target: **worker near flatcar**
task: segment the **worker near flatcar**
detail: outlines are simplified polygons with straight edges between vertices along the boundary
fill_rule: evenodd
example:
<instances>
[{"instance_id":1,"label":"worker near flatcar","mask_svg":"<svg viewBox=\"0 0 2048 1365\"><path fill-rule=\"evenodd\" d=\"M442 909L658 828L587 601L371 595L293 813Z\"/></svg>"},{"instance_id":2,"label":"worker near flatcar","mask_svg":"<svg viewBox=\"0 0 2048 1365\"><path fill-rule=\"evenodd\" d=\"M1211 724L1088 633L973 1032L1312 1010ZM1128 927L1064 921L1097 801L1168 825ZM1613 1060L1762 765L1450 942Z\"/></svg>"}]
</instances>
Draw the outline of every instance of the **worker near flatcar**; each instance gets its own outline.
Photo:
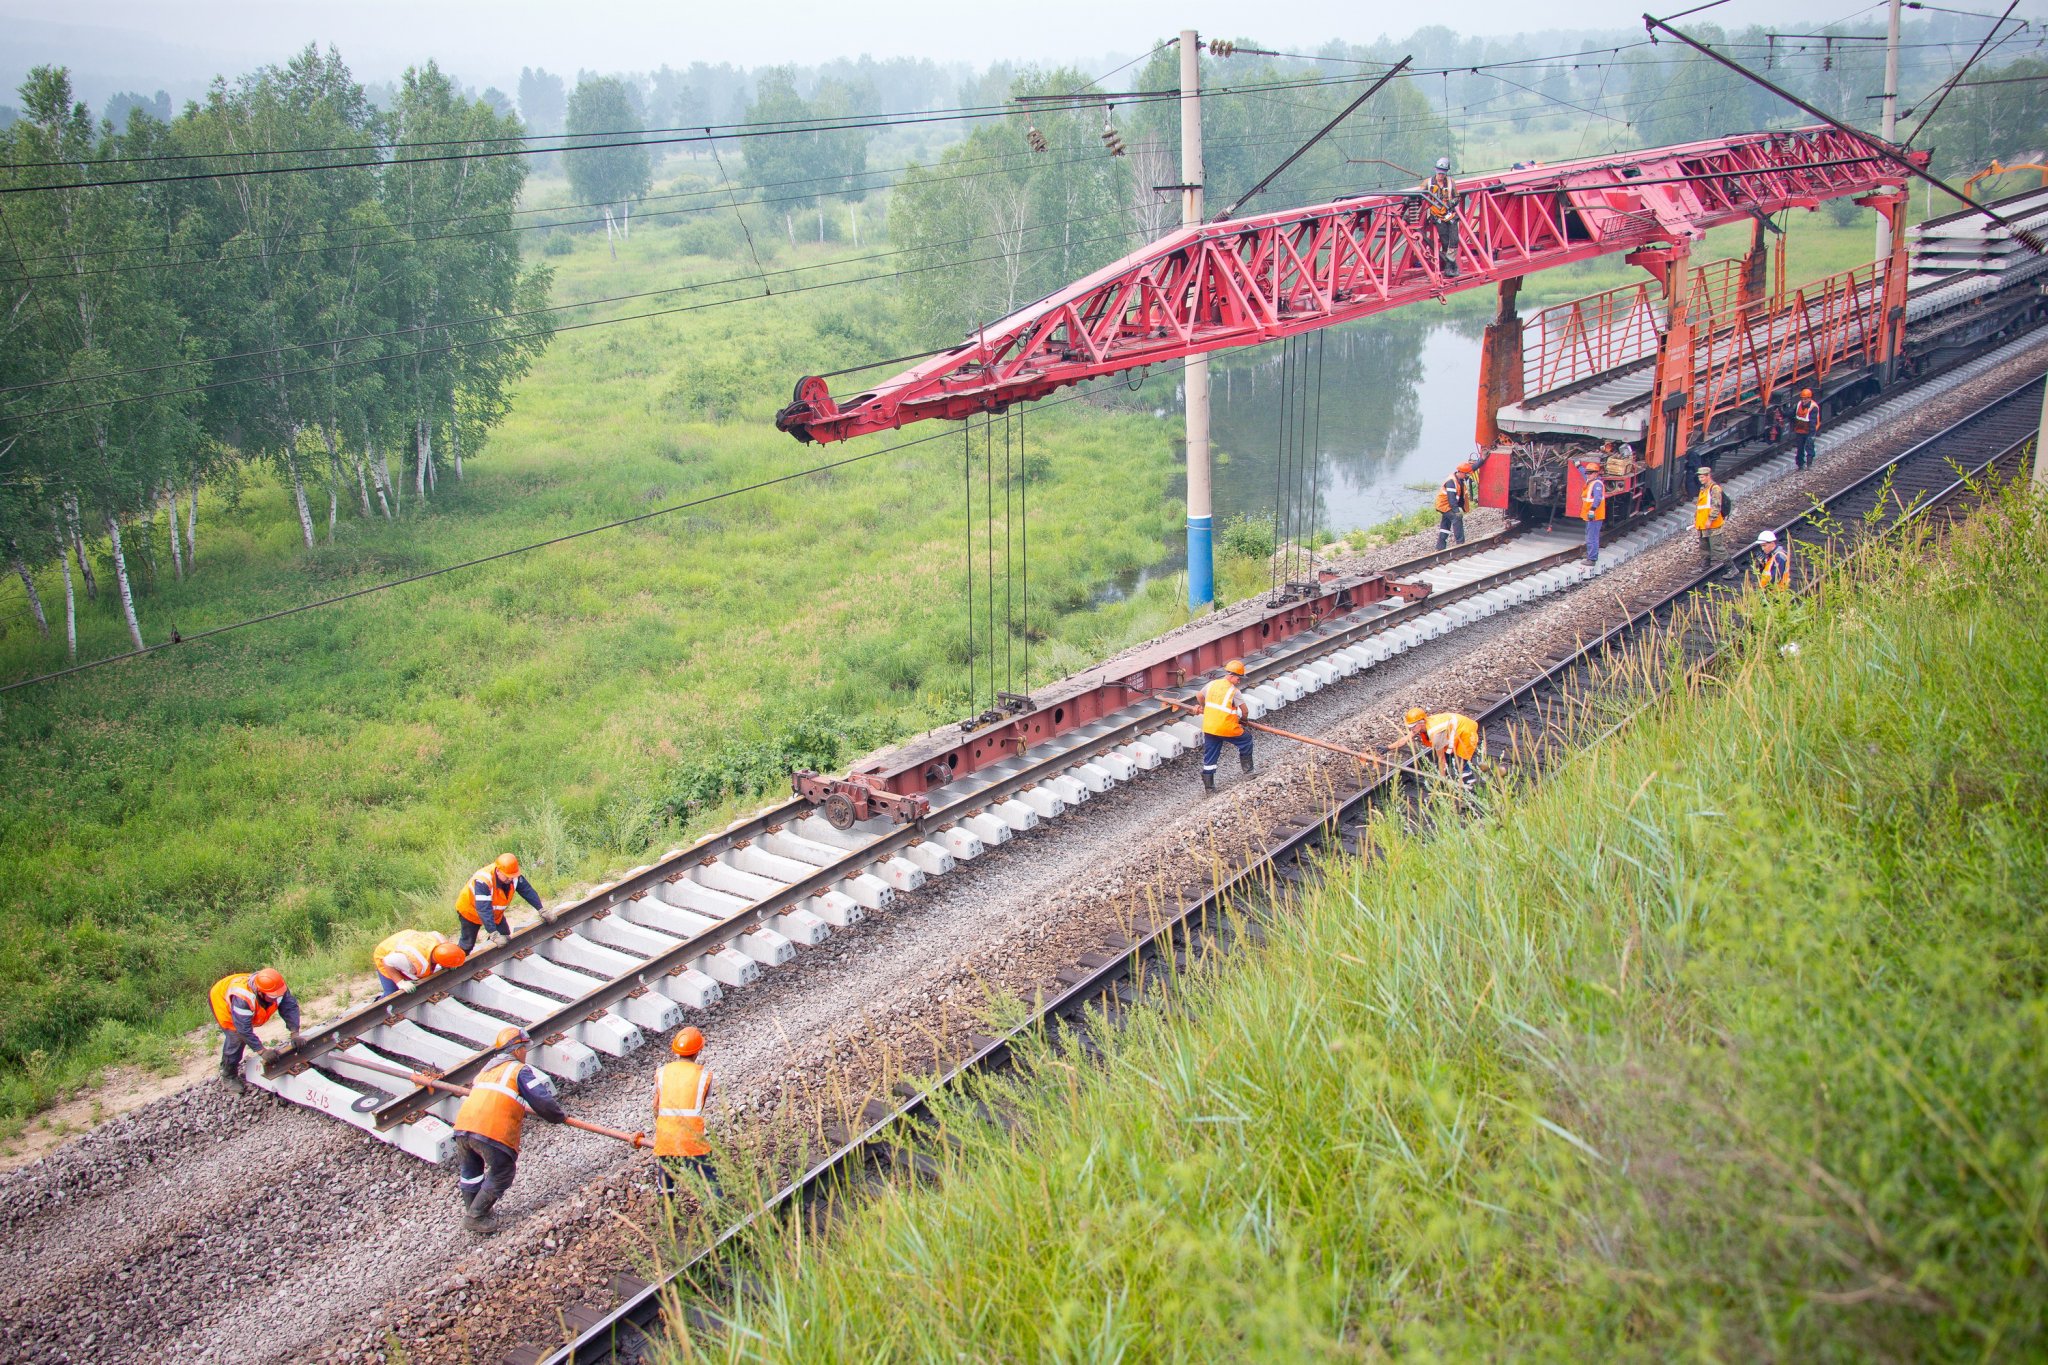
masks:
<instances>
[{"instance_id":1,"label":"worker near flatcar","mask_svg":"<svg viewBox=\"0 0 2048 1365\"><path fill-rule=\"evenodd\" d=\"M292 1047L300 1044L300 1007L279 970L266 966L253 973L235 973L216 981L209 994L212 1013L224 1037L219 1067L225 1084L237 1092L247 1089L241 1067L246 1050L253 1049L266 1058L275 1054L255 1032L274 1016L282 1015Z\"/></svg>"},{"instance_id":2,"label":"worker near flatcar","mask_svg":"<svg viewBox=\"0 0 2048 1365\"><path fill-rule=\"evenodd\" d=\"M715 1199L721 1192L709 1159L712 1150L705 1139L705 1111L712 1084L711 1072L699 1060L706 1042L700 1030L693 1026L680 1030L672 1040L672 1050L678 1059L662 1066L657 1073L654 1097L655 1124L653 1146L656 1179L661 1195L672 1200L678 1193L680 1176L692 1175L704 1185Z\"/></svg>"},{"instance_id":3,"label":"worker near flatcar","mask_svg":"<svg viewBox=\"0 0 2048 1365\"><path fill-rule=\"evenodd\" d=\"M1451 162L1446 156L1436 160L1434 172L1423 186L1426 219L1435 233L1438 269L1446 278L1454 278L1458 274L1457 257L1458 224L1456 214L1457 193L1451 173Z\"/></svg>"},{"instance_id":4,"label":"worker near flatcar","mask_svg":"<svg viewBox=\"0 0 2048 1365\"><path fill-rule=\"evenodd\" d=\"M1583 477L1581 507L1581 515L1585 521L1586 565L1596 565L1600 549L1601 530L1607 511L1607 496L1600 464L1595 460L1585 460L1581 466Z\"/></svg>"},{"instance_id":5,"label":"worker near flatcar","mask_svg":"<svg viewBox=\"0 0 2048 1365\"><path fill-rule=\"evenodd\" d=\"M1821 408L1810 387L1801 390L1799 397L1793 408L1792 422L1795 439L1795 467L1804 470L1815 458L1814 440L1821 423Z\"/></svg>"},{"instance_id":6,"label":"worker near flatcar","mask_svg":"<svg viewBox=\"0 0 2048 1365\"><path fill-rule=\"evenodd\" d=\"M529 1113L558 1125L567 1119L547 1075L526 1062L530 1039L523 1029L508 1027L499 1032L495 1041L496 1052L476 1078L469 1095L465 1097L453 1124L458 1157L458 1191L465 1211L464 1227L487 1235L497 1230L492 1208L514 1182L525 1120Z\"/></svg>"},{"instance_id":7,"label":"worker near flatcar","mask_svg":"<svg viewBox=\"0 0 2048 1365\"><path fill-rule=\"evenodd\" d=\"M1698 469L1699 490L1695 510L1695 524L1704 563L1708 568L1714 564L1714 535L1725 523L1727 509L1725 489L1718 482L1710 465L1701 464Z\"/></svg>"},{"instance_id":8,"label":"worker near flatcar","mask_svg":"<svg viewBox=\"0 0 2048 1365\"><path fill-rule=\"evenodd\" d=\"M1469 791L1476 786L1478 779L1476 763L1480 748L1480 736L1477 721L1456 712L1429 713L1419 707L1412 707L1404 715L1409 732L1389 747L1389 752L1416 744L1424 745L1434 754L1440 774L1449 775L1454 766L1460 780Z\"/></svg>"},{"instance_id":9,"label":"worker near flatcar","mask_svg":"<svg viewBox=\"0 0 2048 1365\"><path fill-rule=\"evenodd\" d=\"M506 911L514 894L524 899L538 912L544 909L540 896L523 874L517 856L508 852L498 856L493 864L476 870L458 895L457 910L460 921L458 943L465 953L473 951L480 930L504 940L510 937Z\"/></svg>"},{"instance_id":10,"label":"worker near flatcar","mask_svg":"<svg viewBox=\"0 0 2048 1365\"><path fill-rule=\"evenodd\" d=\"M1475 467L1470 461L1460 462L1453 474L1444 480L1436 495L1435 508L1440 515L1436 548L1443 552L1454 535L1456 544L1463 545L1466 539L1464 520L1476 500L1476 488L1473 478Z\"/></svg>"},{"instance_id":11,"label":"worker near flatcar","mask_svg":"<svg viewBox=\"0 0 2048 1365\"><path fill-rule=\"evenodd\" d=\"M1766 589L1787 590L1790 585L1790 565L1789 548L1778 540L1774 532L1768 529L1760 532L1757 538L1758 560L1757 570L1759 586Z\"/></svg>"},{"instance_id":12,"label":"worker near flatcar","mask_svg":"<svg viewBox=\"0 0 2048 1365\"><path fill-rule=\"evenodd\" d=\"M441 935L422 930L401 930L382 940L372 951L372 963L379 988L380 999L402 991L412 991L423 981L440 971L461 966L467 958L466 950Z\"/></svg>"},{"instance_id":13,"label":"worker near flatcar","mask_svg":"<svg viewBox=\"0 0 2048 1365\"><path fill-rule=\"evenodd\" d=\"M1236 747L1242 771L1248 775L1254 770L1253 739L1243 724L1249 717L1249 708L1237 681L1245 676L1246 669L1242 659L1232 659L1225 664L1226 676L1209 682L1201 691L1203 744L1201 777L1205 792L1215 792L1217 767L1223 744L1227 741Z\"/></svg>"}]
</instances>

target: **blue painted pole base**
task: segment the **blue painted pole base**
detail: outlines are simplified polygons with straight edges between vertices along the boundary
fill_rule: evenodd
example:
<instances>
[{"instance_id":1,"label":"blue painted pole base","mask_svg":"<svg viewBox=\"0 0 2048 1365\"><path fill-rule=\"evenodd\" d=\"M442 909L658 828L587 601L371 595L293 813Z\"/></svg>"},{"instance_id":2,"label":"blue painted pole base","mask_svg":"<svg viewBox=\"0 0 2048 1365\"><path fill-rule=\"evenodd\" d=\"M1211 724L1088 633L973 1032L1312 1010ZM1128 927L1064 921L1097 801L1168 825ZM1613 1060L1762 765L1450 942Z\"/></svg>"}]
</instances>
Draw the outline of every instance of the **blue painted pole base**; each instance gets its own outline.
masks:
<instances>
[{"instance_id":1,"label":"blue painted pole base","mask_svg":"<svg viewBox=\"0 0 2048 1365\"><path fill-rule=\"evenodd\" d=\"M1212 606L1215 594L1213 554L1213 518L1209 516L1189 516L1187 523L1187 558L1188 604L1191 611L1198 612Z\"/></svg>"}]
</instances>

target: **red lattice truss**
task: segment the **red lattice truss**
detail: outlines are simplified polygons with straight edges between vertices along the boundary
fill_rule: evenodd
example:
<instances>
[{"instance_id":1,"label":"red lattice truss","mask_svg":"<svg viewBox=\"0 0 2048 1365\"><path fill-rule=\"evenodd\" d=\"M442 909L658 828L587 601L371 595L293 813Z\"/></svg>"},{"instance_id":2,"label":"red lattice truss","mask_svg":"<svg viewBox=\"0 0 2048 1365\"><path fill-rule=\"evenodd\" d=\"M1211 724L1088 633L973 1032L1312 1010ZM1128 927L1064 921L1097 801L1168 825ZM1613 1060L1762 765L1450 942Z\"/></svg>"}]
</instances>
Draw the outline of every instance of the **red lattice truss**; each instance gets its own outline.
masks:
<instances>
[{"instance_id":1,"label":"red lattice truss","mask_svg":"<svg viewBox=\"0 0 2048 1365\"><path fill-rule=\"evenodd\" d=\"M961 419L1039 398L1083 381L1225 348L1255 344L1658 241L1687 247L1713 226L1898 185L1905 174L1859 138L1822 127L1738 136L1461 180L1456 276L1443 273L1418 191L1372 194L1238 220L1184 228L985 328L966 344L930 358L873 389L839 400L819 378L803 379L777 425L804 441L837 441L933 418Z\"/></svg>"}]
</instances>

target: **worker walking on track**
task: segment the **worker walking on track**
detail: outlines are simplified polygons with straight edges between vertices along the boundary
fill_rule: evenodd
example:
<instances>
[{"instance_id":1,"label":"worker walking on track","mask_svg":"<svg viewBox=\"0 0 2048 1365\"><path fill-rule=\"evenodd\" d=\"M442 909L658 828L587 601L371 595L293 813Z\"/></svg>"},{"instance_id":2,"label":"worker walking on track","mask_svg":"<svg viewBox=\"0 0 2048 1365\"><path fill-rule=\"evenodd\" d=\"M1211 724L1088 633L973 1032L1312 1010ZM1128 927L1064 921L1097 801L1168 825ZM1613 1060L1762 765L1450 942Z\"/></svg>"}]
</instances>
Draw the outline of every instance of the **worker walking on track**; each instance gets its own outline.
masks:
<instances>
[{"instance_id":1,"label":"worker walking on track","mask_svg":"<svg viewBox=\"0 0 2048 1365\"><path fill-rule=\"evenodd\" d=\"M379 988L380 999L402 991L409 991L437 972L461 966L467 959L467 950L440 935L422 930L401 930L385 938L372 950L372 963Z\"/></svg>"},{"instance_id":2,"label":"worker walking on track","mask_svg":"<svg viewBox=\"0 0 2048 1365\"><path fill-rule=\"evenodd\" d=\"M477 870L458 895L457 909L460 920L459 946L467 953L474 950L479 930L502 939L509 939L509 923L505 913L515 893L524 899L538 912L544 909L540 896L523 874L517 856L508 852L498 856L493 864Z\"/></svg>"},{"instance_id":3,"label":"worker walking on track","mask_svg":"<svg viewBox=\"0 0 2048 1365\"><path fill-rule=\"evenodd\" d=\"M693 1026L680 1030L672 1041L672 1050L678 1059L662 1066L657 1074L654 1098L655 1125L653 1146L657 1186L665 1199L675 1199L681 1175L690 1174L703 1184L714 1199L722 1197L709 1157L712 1150L705 1140L705 1111L712 1084L711 1072L698 1060L706 1043L700 1030Z\"/></svg>"},{"instance_id":4,"label":"worker walking on track","mask_svg":"<svg viewBox=\"0 0 2048 1365\"><path fill-rule=\"evenodd\" d=\"M1416 744L1425 745L1435 756L1440 774L1449 775L1455 762L1458 777L1468 791L1474 789L1478 781L1477 761L1481 752L1481 740L1477 721L1456 712L1428 713L1420 707L1412 707L1404 715L1409 731L1387 748L1391 752Z\"/></svg>"},{"instance_id":5,"label":"worker walking on track","mask_svg":"<svg viewBox=\"0 0 2048 1365\"><path fill-rule=\"evenodd\" d=\"M1244 721L1249 718L1249 707L1237 683L1247 673L1242 659L1232 659L1225 664L1226 676L1212 681L1202 688L1202 728L1203 732L1202 781L1205 791L1212 793L1216 790L1216 772L1223 744L1226 740L1237 748L1243 773L1253 773L1253 737L1245 730Z\"/></svg>"},{"instance_id":6,"label":"worker walking on track","mask_svg":"<svg viewBox=\"0 0 2048 1365\"><path fill-rule=\"evenodd\" d=\"M1803 470L1811 464L1815 457L1814 439L1820 427L1821 410L1811 388L1803 388L1794 406L1792 423L1795 439L1795 467Z\"/></svg>"},{"instance_id":7,"label":"worker walking on track","mask_svg":"<svg viewBox=\"0 0 2048 1365\"><path fill-rule=\"evenodd\" d=\"M464 1227L487 1236L498 1228L491 1210L514 1181L526 1115L533 1113L549 1123L562 1124L566 1118L548 1076L526 1062L530 1039L523 1029L507 1027L498 1033L495 1043L497 1051L477 1077L469 1095L464 1098L453 1125L458 1156L459 1193L464 1209Z\"/></svg>"},{"instance_id":8,"label":"worker walking on track","mask_svg":"<svg viewBox=\"0 0 2048 1365\"><path fill-rule=\"evenodd\" d=\"M1766 529L1757 536L1758 558L1758 585L1765 589L1787 590L1790 584L1790 560L1788 547L1779 541L1774 532Z\"/></svg>"},{"instance_id":9,"label":"worker walking on track","mask_svg":"<svg viewBox=\"0 0 2048 1365\"><path fill-rule=\"evenodd\" d=\"M216 982L209 993L212 1012L224 1036L219 1070L229 1087L238 1092L247 1089L241 1066L246 1050L253 1049L266 1058L275 1054L273 1049L265 1045L255 1031L276 1015L282 1015L292 1047L300 1044L300 1007L279 970L267 966L256 972L232 974Z\"/></svg>"},{"instance_id":10,"label":"worker walking on track","mask_svg":"<svg viewBox=\"0 0 2048 1365\"><path fill-rule=\"evenodd\" d=\"M1440 552L1447 548L1450 538L1455 535L1455 544L1463 545L1466 541L1464 518L1476 499L1476 493L1472 485L1473 465L1468 461L1459 464L1452 476L1447 477L1438 490L1434 506L1440 515L1436 548Z\"/></svg>"},{"instance_id":11,"label":"worker walking on track","mask_svg":"<svg viewBox=\"0 0 2048 1365\"><path fill-rule=\"evenodd\" d=\"M1598 461L1588 460L1582 463L1583 480L1581 513L1586 525L1585 538L1586 558L1585 563L1589 566L1597 564L1600 548L1601 529L1606 515L1606 490Z\"/></svg>"},{"instance_id":12,"label":"worker walking on track","mask_svg":"<svg viewBox=\"0 0 2048 1365\"><path fill-rule=\"evenodd\" d=\"M1445 277L1452 278L1458 274L1457 257L1458 225L1456 215L1457 195L1449 158L1441 157L1436 160L1434 173L1423 186L1425 212L1436 238L1438 268Z\"/></svg>"},{"instance_id":13,"label":"worker walking on track","mask_svg":"<svg viewBox=\"0 0 2048 1365\"><path fill-rule=\"evenodd\" d=\"M1695 525L1705 566L1710 568L1715 561L1714 534L1724 526L1727 512L1727 499L1725 490L1715 478L1711 466L1703 464L1698 469L1699 490L1695 510Z\"/></svg>"}]
</instances>

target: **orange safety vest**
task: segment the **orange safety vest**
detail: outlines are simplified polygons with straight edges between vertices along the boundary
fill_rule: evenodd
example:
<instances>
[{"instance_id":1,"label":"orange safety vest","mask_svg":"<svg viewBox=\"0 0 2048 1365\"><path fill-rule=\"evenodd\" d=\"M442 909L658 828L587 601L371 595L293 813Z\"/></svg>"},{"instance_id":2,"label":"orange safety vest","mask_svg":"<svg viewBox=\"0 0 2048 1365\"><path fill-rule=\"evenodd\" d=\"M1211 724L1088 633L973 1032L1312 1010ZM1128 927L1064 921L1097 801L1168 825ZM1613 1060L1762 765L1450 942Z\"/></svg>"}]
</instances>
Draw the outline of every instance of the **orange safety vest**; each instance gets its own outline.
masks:
<instances>
[{"instance_id":1,"label":"orange safety vest","mask_svg":"<svg viewBox=\"0 0 2048 1365\"><path fill-rule=\"evenodd\" d=\"M1587 520L1596 520L1605 521L1606 495L1603 481L1596 477L1585 481L1582 488L1582 517Z\"/></svg>"},{"instance_id":2,"label":"orange safety vest","mask_svg":"<svg viewBox=\"0 0 2048 1365\"><path fill-rule=\"evenodd\" d=\"M1759 584L1765 587L1789 588L1790 578L1789 553L1785 545L1780 544L1773 547L1762 559L1759 569Z\"/></svg>"},{"instance_id":3,"label":"orange safety vest","mask_svg":"<svg viewBox=\"0 0 2048 1365\"><path fill-rule=\"evenodd\" d=\"M1439 221L1451 217L1456 198L1453 178L1448 173L1439 172L1432 175L1424 187L1427 209L1431 218Z\"/></svg>"},{"instance_id":4,"label":"orange safety vest","mask_svg":"<svg viewBox=\"0 0 2048 1365\"><path fill-rule=\"evenodd\" d=\"M655 1124L653 1151L656 1157L702 1157L710 1154L711 1149L704 1139L705 1127L704 1110L711 1082L709 1070L694 1062L679 1060L665 1065L658 1071L654 1102Z\"/></svg>"},{"instance_id":5,"label":"orange safety vest","mask_svg":"<svg viewBox=\"0 0 2048 1365\"><path fill-rule=\"evenodd\" d=\"M1793 417L1795 431L1808 434L1816 429L1820 412L1818 401L1813 399L1801 399L1795 405Z\"/></svg>"},{"instance_id":6,"label":"orange safety vest","mask_svg":"<svg viewBox=\"0 0 2048 1365\"><path fill-rule=\"evenodd\" d=\"M279 1006L278 999L267 1002L249 984L252 973L237 973L223 978L210 989L210 1001L214 1016L221 1030L235 1032L231 1002L239 1000L249 1009L254 1026L262 1026L273 1017Z\"/></svg>"},{"instance_id":7,"label":"orange safety vest","mask_svg":"<svg viewBox=\"0 0 2048 1365\"><path fill-rule=\"evenodd\" d=\"M1721 490L1719 484L1710 484L1699 491L1695 513L1695 526L1697 530L1707 531L1720 528L1723 524L1722 500L1719 495Z\"/></svg>"},{"instance_id":8,"label":"orange safety vest","mask_svg":"<svg viewBox=\"0 0 2048 1365\"><path fill-rule=\"evenodd\" d=\"M1477 754L1479 734L1475 720L1457 713L1437 713L1426 717L1425 730L1431 750L1440 754L1452 754L1461 759L1469 760Z\"/></svg>"},{"instance_id":9,"label":"orange safety vest","mask_svg":"<svg viewBox=\"0 0 2048 1365\"><path fill-rule=\"evenodd\" d=\"M422 980L433 974L432 952L440 941L435 934L417 930L404 930L392 934L376 946L372 955L373 970L379 975L396 982ZM386 966L386 958L401 954L407 961L411 971L394 975Z\"/></svg>"},{"instance_id":10,"label":"orange safety vest","mask_svg":"<svg viewBox=\"0 0 2048 1365\"><path fill-rule=\"evenodd\" d=\"M1205 734L1227 737L1236 737L1244 734L1243 721L1245 705L1232 678L1226 677L1211 681L1203 690L1202 730Z\"/></svg>"},{"instance_id":11,"label":"orange safety vest","mask_svg":"<svg viewBox=\"0 0 2048 1365\"><path fill-rule=\"evenodd\" d=\"M463 1100L453 1126L455 1131L472 1133L495 1140L517 1151L520 1147L524 1120L531 1108L518 1091L518 1075L525 1064L514 1058L486 1068L475 1080L471 1093Z\"/></svg>"},{"instance_id":12,"label":"orange safety vest","mask_svg":"<svg viewBox=\"0 0 2048 1365\"><path fill-rule=\"evenodd\" d=\"M499 912L494 918L510 927L504 913L516 891L516 878L513 886L502 885L496 875L495 865L486 865L471 876L459 894L457 907L459 916L468 923L481 925L482 921L476 907L474 887L477 882L485 880L491 889L490 902Z\"/></svg>"}]
</instances>

